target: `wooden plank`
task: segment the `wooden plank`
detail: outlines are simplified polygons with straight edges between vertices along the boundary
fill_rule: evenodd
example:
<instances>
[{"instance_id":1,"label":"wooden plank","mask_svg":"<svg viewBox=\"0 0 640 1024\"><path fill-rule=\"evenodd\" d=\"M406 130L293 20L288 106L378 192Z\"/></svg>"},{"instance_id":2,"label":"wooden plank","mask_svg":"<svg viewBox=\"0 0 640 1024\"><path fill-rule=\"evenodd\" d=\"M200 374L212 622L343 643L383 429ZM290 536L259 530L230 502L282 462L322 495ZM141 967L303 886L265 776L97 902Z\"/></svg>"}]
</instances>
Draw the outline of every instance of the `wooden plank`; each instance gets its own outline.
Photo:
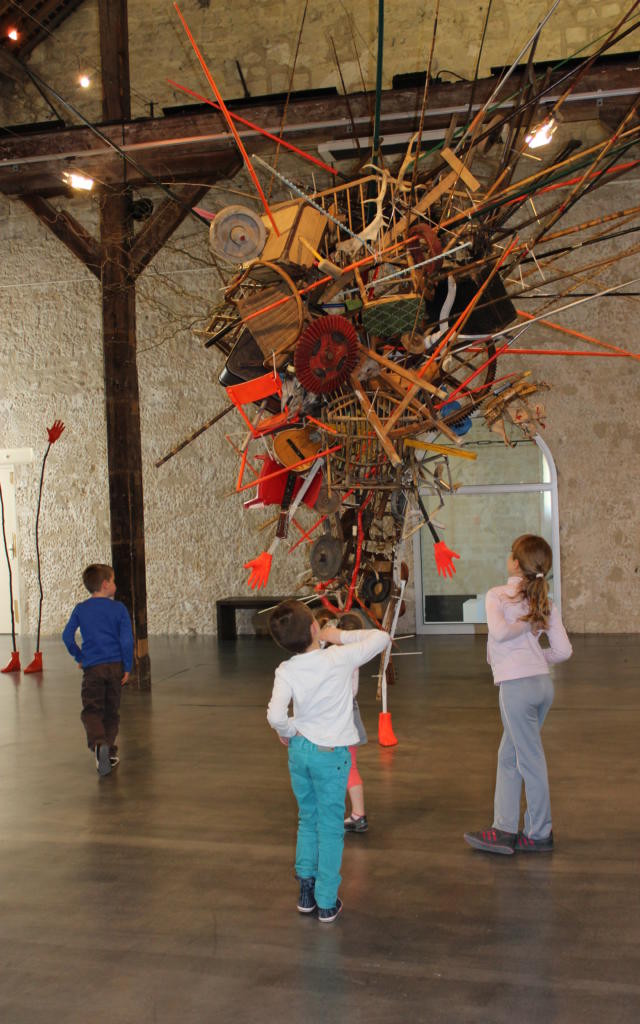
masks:
<instances>
[{"instance_id":1,"label":"wooden plank","mask_svg":"<svg viewBox=\"0 0 640 1024\"><path fill-rule=\"evenodd\" d=\"M444 147L441 153L442 157L456 173L457 176L462 179L471 191L476 191L481 187L479 182L472 174L468 168L448 147Z\"/></svg>"},{"instance_id":2,"label":"wooden plank","mask_svg":"<svg viewBox=\"0 0 640 1024\"><path fill-rule=\"evenodd\" d=\"M32 195L22 197L22 201L38 218L48 228L61 240L74 255L78 257L95 276L100 278L102 261L100 245L72 215L62 210L57 210L42 197Z\"/></svg>"},{"instance_id":3,"label":"wooden plank","mask_svg":"<svg viewBox=\"0 0 640 1024\"><path fill-rule=\"evenodd\" d=\"M374 350L360 346L362 355L371 358L382 366L408 381L408 383L416 385L420 389L424 390L442 399L446 398L446 393L431 384L426 380L420 377L414 372L395 362L381 355Z\"/></svg>"}]
</instances>

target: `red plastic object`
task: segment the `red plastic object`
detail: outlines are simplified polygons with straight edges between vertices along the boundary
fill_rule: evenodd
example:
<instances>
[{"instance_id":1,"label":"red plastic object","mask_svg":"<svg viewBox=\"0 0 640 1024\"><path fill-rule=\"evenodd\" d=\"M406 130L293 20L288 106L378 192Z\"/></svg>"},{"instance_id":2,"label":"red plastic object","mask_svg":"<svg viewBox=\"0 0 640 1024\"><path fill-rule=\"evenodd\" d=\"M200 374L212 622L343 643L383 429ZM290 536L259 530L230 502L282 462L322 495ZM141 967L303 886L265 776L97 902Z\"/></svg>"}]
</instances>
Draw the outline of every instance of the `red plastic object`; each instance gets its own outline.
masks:
<instances>
[{"instance_id":1,"label":"red plastic object","mask_svg":"<svg viewBox=\"0 0 640 1024\"><path fill-rule=\"evenodd\" d=\"M36 651L32 660L27 667L23 670L25 674L37 673L38 672L43 672L42 653L38 651Z\"/></svg>"},{"instance_id":2,"label":"red plastic object","mask_svg":"<svg viewBox=\"0 0 640 1024\"><path fill-rule=\"evenodd\" d=\"M444 576L452 577L456 571L453 561L454 558L459 559L460 555L448 548L443 541L434 544L434 555L438 574Z\"/></svg>"},{"instance_id":3,"label":"red plastic object","mask_svg":"<svg viewBox=\"0 0 640 1024\"><path fill-rule=\"evenodd\" d=\"M260 377L251 380L227 387L226 390L229 398L238 410L249 428L252 436L257 437L260 431L256 430L249 420L244 411L243 406L254 402L258 402L265 398L275 394L282 396L282 383L280 377L272 372L268 372ZM282 413L272 419L279 421L284 417ZM288 414L284 418L285 422Z\"/></svg>"},{"instance_id":4,"label":"red plastic object","mask_svg":"<svg viewBox=\"0 0 640 1024\"><path fill-rule=\"evenodd\" d=\"M21 671L21 667L19 653L18 651L13 651L9 663L5 667L0 670L0 672L4 673L17 672Z\"/></svg>"},{"instance_id":5,"label":"red plastic object","mask_svg":"<svg viewBox=\"0 0 640 1024\"><path fill-rule=\"evenodd\" d=\"M263 480L264 477L269 477L274 472L283 468L280 463L267 456L263 458L263 465L257 481L257 501L250 503L255 507L266 506L275 504L280 505L285 492L287 478L285 474ZM322 474L318 472L301 502L310 508L314 507L322 482ZM302 473L296 482L292 498L296 496L305 479Z\"/></svg>"},{"instance_id":6,"label":"red plastic object","mask_svg":"<svg viewBox=\"0 0 640 1024\"><path fill-rule=\"evenodd\" d=\"M398 741L393 731L390 712L380 712L379 716L378 739L380 745L385 746L391 746L396 745Z\"/></svg>"},{"instance_id":7,"label":"red plastic object","mask_svg":"<svg viewBox=\"0 0 640 1024\"><path fill-rule=\"evenodd\" d=\"M64 423L59 420L55 420L51 428L47 428L49 443L52 444L56 442L61 435L64 429Z\"/></svg>"},{"instance_id":8,"label":"red plastic object","mask_svg":"<svg viewBox=\"0 0 640 1024\"><path fill-rule=\"evenodd\" d=\"M251 589L259 589L267 584L270 572L272 561L272 556L268 551L264 551L254 559L244 564L244 569L251 569L251 573L247 582Z\"/></svg>"}]
</instances>

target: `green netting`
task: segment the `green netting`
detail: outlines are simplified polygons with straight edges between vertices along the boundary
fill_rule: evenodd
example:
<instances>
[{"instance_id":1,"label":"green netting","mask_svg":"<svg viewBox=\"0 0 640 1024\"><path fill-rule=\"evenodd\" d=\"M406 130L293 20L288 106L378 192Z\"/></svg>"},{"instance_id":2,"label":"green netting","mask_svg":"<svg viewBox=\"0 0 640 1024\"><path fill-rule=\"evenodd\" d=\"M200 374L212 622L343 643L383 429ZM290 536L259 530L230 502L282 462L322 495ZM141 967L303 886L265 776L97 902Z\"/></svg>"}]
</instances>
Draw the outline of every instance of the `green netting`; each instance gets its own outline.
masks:
<instances>
[{"instance_id":1,"label":"green netting","mask_svg":"<svg viewBox=\"0 0 640 1024\"><path fill-rule=\"evenodd\" d=\"M371 335L384 338L396 338L406 333L412 333L419 329L425 318L425 305L423 300L414 297L404 299L399 297L391 301L386 301L366 306L362 310L362 323L367 332Z\"/></svg>"}]
</instances>

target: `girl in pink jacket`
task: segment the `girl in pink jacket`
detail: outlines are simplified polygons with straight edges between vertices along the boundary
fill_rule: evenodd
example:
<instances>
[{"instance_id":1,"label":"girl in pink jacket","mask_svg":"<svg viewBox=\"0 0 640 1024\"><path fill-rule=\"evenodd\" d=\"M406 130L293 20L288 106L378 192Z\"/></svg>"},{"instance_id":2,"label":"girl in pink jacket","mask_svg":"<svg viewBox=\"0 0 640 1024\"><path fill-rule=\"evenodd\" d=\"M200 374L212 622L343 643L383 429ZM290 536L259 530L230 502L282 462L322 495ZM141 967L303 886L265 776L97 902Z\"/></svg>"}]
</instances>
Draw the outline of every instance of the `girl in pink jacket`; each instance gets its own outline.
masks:
<instances>
[{"instance_id":1,"label":"girl in pink jacket","mask_svg":"<svg viewBox=\"0 0 640 1024\"><path fill-rule=\"evenodd\" d=\"M487 659L492 668L495 684L499 686L499 704L504 731L498 754L493 827L481 831L465 833L465 841L475 849L511 856L515 852L549 852L554 848L547 768L540 732L555 695L548 665L569 659L573 651L558 610L549 599L547 577L552 565L552 550L543 538L526 533L515 540L507 560L508 580L506 585L490 589L486 598L488 633ZM521 790L524 782L526 799L524 829L519 831ZM550 646L543 648L538 642L544 633Z\"/></svg>"}]
</instances>

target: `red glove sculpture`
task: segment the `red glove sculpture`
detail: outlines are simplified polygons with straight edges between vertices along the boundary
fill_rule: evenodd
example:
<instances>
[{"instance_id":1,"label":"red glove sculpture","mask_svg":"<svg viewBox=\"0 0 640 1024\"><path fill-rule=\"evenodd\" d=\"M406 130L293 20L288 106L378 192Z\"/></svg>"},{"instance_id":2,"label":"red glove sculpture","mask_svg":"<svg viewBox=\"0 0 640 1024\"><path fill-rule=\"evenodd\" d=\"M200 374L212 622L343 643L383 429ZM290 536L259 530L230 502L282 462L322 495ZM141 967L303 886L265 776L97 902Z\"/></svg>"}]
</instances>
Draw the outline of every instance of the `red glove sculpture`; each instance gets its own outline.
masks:
<instances>
[{"instance_id":1,"label":"red glove sculpture","mask_svg":"<svg viewBox=\"0 0 640 1024\"><path fill-rule=\"evenodd\" d=\"M268 551L264 551L254 559L244 564L244 568L251 569L251 573L247 582L251 589L259 589L267 584L270 572L272 561L272 555Z\"/></svg>"},{"instance_id":2,"label":"red glove sculpture","mask_svg":"<svg viewBox=\"0 0 640 1024\"><path fill-rule=\"evenodd\" d=\"M452 560L455 558L461 558L459 554L449 549L443 541L434 544L434 553L437 570L439 575L451 577L455 574L456 570Z\"/></svg>"},{"instance_id":3,"label":"red glove sculpture","mask_svg":"<svg viewBox=\"0 0 640 1024\"><path fill-rule=\"evenodd\" d=\"M51 428L47 428L49 444L53 444L58 440L62 433L64 429L64 423L59 420L55 420Z\"/></svg>"}]
</instances>

